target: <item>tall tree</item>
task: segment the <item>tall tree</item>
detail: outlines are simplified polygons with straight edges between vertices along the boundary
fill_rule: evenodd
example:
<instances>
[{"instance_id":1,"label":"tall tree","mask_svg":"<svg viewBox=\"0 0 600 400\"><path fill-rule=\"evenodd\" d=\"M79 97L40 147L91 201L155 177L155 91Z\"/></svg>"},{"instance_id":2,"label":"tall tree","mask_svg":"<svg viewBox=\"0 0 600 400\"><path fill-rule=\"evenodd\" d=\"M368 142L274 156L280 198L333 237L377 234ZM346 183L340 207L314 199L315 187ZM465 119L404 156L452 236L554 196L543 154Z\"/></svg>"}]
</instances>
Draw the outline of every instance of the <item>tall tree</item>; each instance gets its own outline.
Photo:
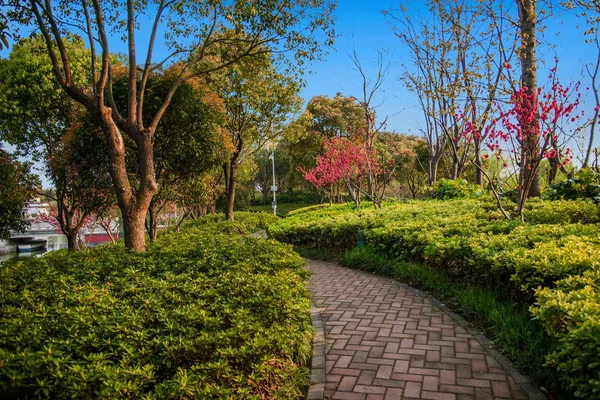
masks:
<instances>
[{"instance_id":1,"label":"tall tree","mask_svg":"<svg viewBox=\"0 0 600 400\"><path fill-rule=\"evenodd\" d=\"M389 65L389 63L385 64L383 60L383 55L379 53L377 59L377 72L374 79L368 76L366 71L361 63L355 50L350 57L355 69L360 74L361 92L360 96L354 98L362 112L363 121L357 126L353 126L354 133L360 137L364 142L369 153L374 150L378 132L386 125L389 116L387 116L377 123L376 118L376 108L380 105L374 104L374 97L382 88ZM375 196L376 177L375 168L368 163L372 158L367 158L366 172L367 176L367 194L370 198Z\"/></svg>"},{"instance_id":2,"label":"tall tree","mask_svg":"<svg viewBox=\"0 0 600 400\"><path fill-rule=\"evenodd\" d=\"M515 32L506 21L506 11L502 2L466 2L462 0L434 0L427 3L427 11L421 15L414 7L388 13L396 22L395 33L409 49L414 61L414 67L407 66L402 78L409 89L417 94L424 117L423 135L427 142L429 151L428 172L430 184L437 179L439 166L449 149L451 166L448 176L454 180L461 176L469 159L473 158L477 167L476 182L482 184L481 169L483 165L481 156L483 137L489 130L493 121L491 111L493 105L504 91L511 88L512 79L508 68L516 47ZM465 139L464 130L480 132L481 136L468 136L469 140Z\"/></svg>"},{"instance_id":3,"label":"tall tree","mask_svg":"<svg viewBox=\"0 0 600 400\"><path fill-rule=\"evenodd\" d=\"M105 3L98 0L83 0L79 2L32 0L27 1L9 0L11 16L15 21L29 20L45 38L47 51L51 59L55 77L64 91L88 110L103 130L109 150L111 174L120 208L123 214L126 246L141 252L145 247L144 227L146 214L151 201L158 188L153 157L156 130L180 85L197 76L228 68L242 59L269 51L268 45L280 52L290 50L299 64L306 59L318 56L323 36L314 34L324 30L326 43L331 44L333 37L331 13L336 5L328 0L260 0L212 1L208 2L159 0L139 3L132 0ZM111 60L111 33L127 41L126 67L128 75L127 109L125 114L115 103L112 92L112 73L115 67ZM148 117L144 105L150 74L174 61L180 62L182 67L158 110ZM73 29L81 30L88 41L91 85L85 85L75 79L73 72L74 64L65 45L65 33ZM132 182L127 172L126 149L123 133L136 143L137 179ZM150 25L147 50L139 64L138 26L146 23ZM170 53L160 60L155 59L155 46L159 33L164 31L163 43Z\"/></svg>"},{"instance_id":4,"label":"tall tree","mask_svg":"<svg viewBox=\"0 0 600 400\"><path fill-rule=\"evenodd\" d=\"M155 166L155 180L159 186L150 203L146 219L146 230L151 241L156 238L159 215L175 203L180 196L179 191L189 188L185 181L193 180L220 165L229 154L230 141L225 136L219 125L223 122L223 102L200 76L182 84L174 95L169 108L165 113L160 124L157 128L154 145L153 161ZM166 71L156 71L148 78L147 89L149 94L146 98L145 105L148 111L147 116L151 115L161 106L162 100L169 90L176 78L179 66L175 65ZM123 110L127 110L128 75L124 73L120 76L114 76L113 92L116 104ZM128 150L128 170L131 177L137 174L134 149L136 144L126 137L126 143Z\"/></svg>"},{"instance_id":5,"label":"tall tree","mask_svg":"<svg viewBox=\"0 0 600 400\"><path fill-rule=\"evenodd\" d=\"M298 95L299 86L293 78L277 72L270 56L266 54L261 57L254 57L238 64L230 69L216 86L224 102L225 112L224 130L228 133L232 146L231 158L223 165L226 191L226 205L225 212L227 220L234 220L234 203L239 167L244 161L248 160L268 143L274 141L280 134L290 115L300 110L301 100Z\"/></svg>"}]
</instances>

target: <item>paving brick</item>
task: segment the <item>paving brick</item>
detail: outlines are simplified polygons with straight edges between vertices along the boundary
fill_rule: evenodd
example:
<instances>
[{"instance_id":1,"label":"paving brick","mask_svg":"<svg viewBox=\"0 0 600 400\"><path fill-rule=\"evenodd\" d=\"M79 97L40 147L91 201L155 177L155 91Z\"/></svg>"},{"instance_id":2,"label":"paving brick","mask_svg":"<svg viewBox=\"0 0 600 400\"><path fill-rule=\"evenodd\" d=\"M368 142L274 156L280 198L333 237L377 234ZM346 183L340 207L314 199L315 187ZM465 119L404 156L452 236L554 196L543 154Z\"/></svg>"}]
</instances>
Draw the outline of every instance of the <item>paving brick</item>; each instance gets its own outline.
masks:
<instances>
[{"instance_id":1,"label":"paving brick","mask_svg":"<svg viewBox=\"0 0 600 400\"><path fill-rule=\"evenodd\" d=\"M421 383L419 382L408 382L405 387L404 396L407 397L420 398L421 392Z\"/></svg>"},{"instance_id":2,"label":"paving brick","mask_svg":"<svg viewBox=\"0 0 600 400\"><path fill-rule=\"evenodd\" d=\"M325 399L368 400L390 400L431 399L435 400L526 399L527 395L506 373L492 355L475 338L467 329L427 299L401 284L394 284L387 279L323 262L310 261L308 267L313 273L310 284L314 306L321 311L321 319L326 337L325 354L326 379L324 387Z\"/></svg>"},{"instance_id":3,"label":"paving brick","mask_svg":"<svg viewBox=\"0 0 600 400\"><path fill-rule=\"evenodd\" d=\"M385 400L401 400L403 392L403 390L402 389L398 389L389 388L386 392L384 399Z\"/></svg>"}]
</instances>

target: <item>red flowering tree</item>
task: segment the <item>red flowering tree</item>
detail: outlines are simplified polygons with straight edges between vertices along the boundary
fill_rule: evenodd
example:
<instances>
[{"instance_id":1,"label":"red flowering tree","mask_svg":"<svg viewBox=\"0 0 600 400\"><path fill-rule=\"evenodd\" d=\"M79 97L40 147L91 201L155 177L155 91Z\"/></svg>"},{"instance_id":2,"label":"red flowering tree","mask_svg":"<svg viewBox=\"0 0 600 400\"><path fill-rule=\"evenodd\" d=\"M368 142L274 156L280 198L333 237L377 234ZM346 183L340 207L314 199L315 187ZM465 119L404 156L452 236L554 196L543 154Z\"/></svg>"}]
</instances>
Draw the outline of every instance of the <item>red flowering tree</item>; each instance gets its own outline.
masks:
<instances>
[{"instance_id":1,"label":"red flowering tree","mask_svg":"<svg viewBox=\"0 0 600 400\"><path fill-rule=\"evenodd\" d=\"M387 185L391 180L395 170L393 160L386 160L385 154L372 148L367 143L356 143L348 138L336 137L324 141L324 155L317 157L317 165L311 170L298 169L303 173L305 179L319 189L325 191L332 202L334 197L335 189L345 185L357 208L361 205L361 195L367 196L377 208L381 205ZM365 181L369 176L372 180L371 191L366 188Z\"/></svg>"},{"instance_id":2,"label":"red flowering tree","mask_svg":"<svg viewBox=\"0 0 600 400\"><path fill-rule=\"evenodd\" d=\"M492 154L500 157L504 149L508 149L513 157L518 170L518 196L516 213L522 218L526 203L534 178L539 170L543 159L548 159L553 163L564 166L573 158L570 149L562 149L573 129L568 129L567 124L575 124L583 113L578 114L576 109L580 102L579 83L564 87L555 79L556 67L552 69L550 77L553 81L552 87L545 93L541 87L531 93L525 86L511 96L508 109L504 110L497 104L499 115L490 128L484 133L478 132L471 127L467 129L466 134L474 138L484 138L485 144ZM490 185L494 191L500 208L508 219L508 215L502 208L499 197L493 185Z\"/></svg>"}]
</instances>

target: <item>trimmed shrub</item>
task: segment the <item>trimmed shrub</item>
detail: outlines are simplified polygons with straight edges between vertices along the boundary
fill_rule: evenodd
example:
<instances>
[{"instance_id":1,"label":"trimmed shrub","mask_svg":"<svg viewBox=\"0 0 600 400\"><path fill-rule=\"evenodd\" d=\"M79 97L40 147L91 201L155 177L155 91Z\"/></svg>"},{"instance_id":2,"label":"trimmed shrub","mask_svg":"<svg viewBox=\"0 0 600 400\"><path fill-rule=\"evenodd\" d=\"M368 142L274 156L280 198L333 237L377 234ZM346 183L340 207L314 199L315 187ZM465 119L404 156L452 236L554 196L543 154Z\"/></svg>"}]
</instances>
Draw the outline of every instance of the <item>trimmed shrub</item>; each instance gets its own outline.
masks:
<instances>
[{"instance_id":1,"label":"trimmed shrub","mask_svg":"<svg viewBox=\"0 0 600 400\"><path fill-rule=\"evenodd\" d=\"M544 325L548 333L559 341L559 348L547 357L547 364L560 372L561 380L566 387L573 390L578 397L589 398L600 398L600 269L592 269L581 275L570 277L558 282L556 289L543 288L537 289L536 296L539 305L531 306L531 311Z\"/></svg>"},{"instance_id":2,"label":"trimmed shrub","mask_svg":"<svg viewBox=\"0 0 600 400\"><path fill-rule=\"evenodd\" d=\"M309 380L306 365L311 349L310 303L303 260L286 245L239 235L272 218L255 214L236 213L237 222L220 221L218 215L185 226L181 232L164 234L143 253L133 253L120 246L107 246L75 253L64 251L53 252L43 257L6 263L0 271L0 398L231 398L235 399L300 398Z\"/></svg>"},{"instance_id":3,"label":"trimmed shrub","mask_svg":"<svg viewBox=\"0 0 600 400\"><path fill-rule=\"evenodd\" d=\"M481 197L484 192L478 185L469 184L465 179L457 179L453 180L449 179L439 179L434 185L431 195L433 198L441 200L464 198L472 198Z\"/></svg>"},{"instance_id":4,"label":"trimmed shrub","mask_svg":"<svg viewBox=\"0 0 600 400\"><path fill-rule=\"evenodd\" d=\"M596 203L600 203L600 175L592 170L586 168L581 170L577 176L557 183L552 185L550 185L548 197L552 200L567 199L565 200L586 199L590 199Z\"/></svg>"}]
</instances>

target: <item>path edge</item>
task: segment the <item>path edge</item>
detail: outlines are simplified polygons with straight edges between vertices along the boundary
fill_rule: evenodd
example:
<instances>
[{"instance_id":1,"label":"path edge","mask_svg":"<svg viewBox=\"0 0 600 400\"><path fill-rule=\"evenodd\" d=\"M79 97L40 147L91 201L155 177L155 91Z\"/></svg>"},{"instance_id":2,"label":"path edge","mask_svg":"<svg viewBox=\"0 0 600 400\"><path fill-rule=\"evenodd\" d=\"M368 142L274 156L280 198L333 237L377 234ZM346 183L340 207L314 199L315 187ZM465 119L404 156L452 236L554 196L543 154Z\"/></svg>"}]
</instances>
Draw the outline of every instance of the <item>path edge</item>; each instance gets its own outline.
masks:
<instances>
[{"instance_id":1,"label":"path edge","mask_svg":"<svg viewBox=\"0 0 600 400\"><path fill-rule=\"evenodd\" d=\"M306 400L324 400L324 390L326 377L325 366L326 344L324 328L321 317L321 310L317 308L311 300L311 323L314 330L312 344L311 373L311 383L306 396Z\"/></svg>"},{"instance_id":2,"label":"path edge","mask_svg":"<svg viewBox=\"0 0 600 400\"><path fill-rule=\"evenodd\" d=\"M480 345L486 349L496 362L498 362L505 371L508 374L514 379L516 384L524 391L530 400L547 400L547 398L529 377L519 372L508 359L497 350L486 336L471 323L455 312L451 310L444 304L422 291L402 282L389 278L362 271L360 271L367 274L377 276L386 279L391 283L402 287L420 297L428 301L443 312L448 315L468 331Z\"/></svg>"}]
</instances>

